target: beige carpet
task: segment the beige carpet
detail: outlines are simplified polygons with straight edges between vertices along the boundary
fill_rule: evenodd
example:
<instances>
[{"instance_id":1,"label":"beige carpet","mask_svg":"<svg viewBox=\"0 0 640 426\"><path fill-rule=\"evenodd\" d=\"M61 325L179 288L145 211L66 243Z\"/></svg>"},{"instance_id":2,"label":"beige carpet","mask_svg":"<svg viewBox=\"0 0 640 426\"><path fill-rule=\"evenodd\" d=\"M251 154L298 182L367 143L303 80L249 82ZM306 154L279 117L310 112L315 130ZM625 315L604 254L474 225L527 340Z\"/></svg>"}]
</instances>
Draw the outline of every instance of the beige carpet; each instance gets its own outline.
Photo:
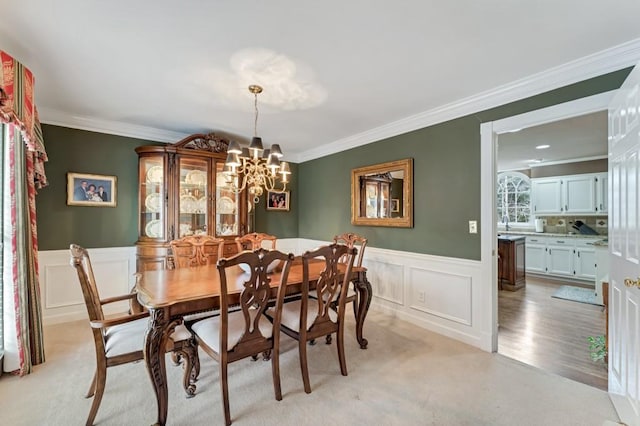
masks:
<instances>
[{"instance_id":1,"label":"beige carpet","mask_svg":"<svg viewBox=\"0 0 640 426\"><path fill-rule=\"evenodd\" d=\"M284 335L281 359L283 401L274 400L270 362L244 360L234 363L229 369L231 414L235 425L579 425L599 425L618 419L606 392L553 375L496 354L490 354L377 312L371 312L365 326L365 335L369 340L369 350L360 350L354 338L353 323L348 324L346 346L349 374L346 378L340 375L335 346L320 342L308 350L312 391L308 396L302 389L296 343ZM47 362L32 374L23 378L5 375L0 378L0 425L83 425L90 406L90 400L83 398L93 373L93 346L88 324L83 321L46 327L45 331ZM150 425L156 420L156 405L144 364L138 363L108 369L107 389L95 422L101 425ZM215 425L224 423L216 363L201 353L202 369L196 396L186 400L180 384L182 369L168 362L169 388L168 425Z\"/></svg>"}]
</instances>

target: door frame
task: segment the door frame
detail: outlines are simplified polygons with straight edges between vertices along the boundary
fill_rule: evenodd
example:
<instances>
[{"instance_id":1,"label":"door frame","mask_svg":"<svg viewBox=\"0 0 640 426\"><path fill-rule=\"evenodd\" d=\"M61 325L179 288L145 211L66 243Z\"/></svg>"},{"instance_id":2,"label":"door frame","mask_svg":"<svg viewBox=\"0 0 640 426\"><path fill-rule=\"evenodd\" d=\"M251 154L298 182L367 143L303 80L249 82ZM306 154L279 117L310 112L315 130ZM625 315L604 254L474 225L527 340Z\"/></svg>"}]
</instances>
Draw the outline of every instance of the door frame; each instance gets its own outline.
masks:
<instances>
[{"instance_id":1,"label":"door frame","mask_svg":"<svg viewBox=\"0 0 640 426\"><path fill-rule=\"evenodd\" d=\"M588 114L601 111L606 111L617 90L607 92L563 103L494 121L481 124L481 219L480 223L481 241L481 274L483 283L487 286L486 290L491 298L491 313L485 316L489 322L483 328L490 331L491 352L498 352L498 286L494 284L497 280L497 220L495 208L496 202L497 144L500 134L518 131L526 128Z\"/></svg>"}]
</instances>

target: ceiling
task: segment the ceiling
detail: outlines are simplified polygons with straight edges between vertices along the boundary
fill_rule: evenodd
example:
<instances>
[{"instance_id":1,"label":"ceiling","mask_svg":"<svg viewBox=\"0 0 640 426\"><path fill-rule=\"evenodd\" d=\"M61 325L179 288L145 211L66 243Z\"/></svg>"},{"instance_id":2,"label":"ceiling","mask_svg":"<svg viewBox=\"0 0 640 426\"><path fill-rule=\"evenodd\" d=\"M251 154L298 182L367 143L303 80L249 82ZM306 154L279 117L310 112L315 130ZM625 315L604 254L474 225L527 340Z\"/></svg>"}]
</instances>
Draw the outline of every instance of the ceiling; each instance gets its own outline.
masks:
<instances>
[{"instance_id":1,"label":"ceiling","mask_svg":"<svg viewBox=\"0 0 640 426\"><path fill-rule=\"evenodd\" d=\"M607 142L607 110L523 129L515 132L500 134L498 140L498 171L517 170L554 163L569 162L584 159L606 158L608 149ZM550 145L545 149L535 149L542 145Z\"/></svg>"},{"instance_id":2,"label":"ceiling","mask_svg":"<svg viewBox=\"0 0 640 426\"><path fill-rule=\"evenodd\" d=\"M246 142L254 133L254 104L246 86L256 83L265 87L258 99L259 117L257 131L266 143L280 143L288 160L327 144L339 147L355 136L453 104L640 38L640 2L628 0L539 0L534 2L410 0L395 2L368 0L305 2L280 0L260 1L77 0L4 0L0 17L0 46L31 69L36 79L36 101L42 122L108 132L116 127L123 133L144 129L157 131L157 140L177 140L184 135L211 131Z\"/></svg>"}]
</instances>

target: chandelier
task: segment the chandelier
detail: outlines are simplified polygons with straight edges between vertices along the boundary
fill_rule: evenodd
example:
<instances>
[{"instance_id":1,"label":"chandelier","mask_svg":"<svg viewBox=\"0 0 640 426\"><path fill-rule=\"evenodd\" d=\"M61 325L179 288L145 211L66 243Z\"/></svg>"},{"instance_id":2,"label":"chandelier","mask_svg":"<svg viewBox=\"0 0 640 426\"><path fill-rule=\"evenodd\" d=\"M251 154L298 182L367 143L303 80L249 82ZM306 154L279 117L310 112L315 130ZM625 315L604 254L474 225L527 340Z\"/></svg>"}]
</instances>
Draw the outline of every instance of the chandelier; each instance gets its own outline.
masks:
<instances>
[{"instance_id":1,"label":"chandelier","mask_svg":"<svg viewBox=\"0 0 640 426\"><path fill-rule=\"evenodd\" d=\"M254 197L254 203L258 203L260 195L265 191L281 193L285 191L291 171L288 163L280 160L283 154L278 144L272 144L269 149L263 149L262 139L257 136L257 126L258 116L257 95L263 91L263 87L256 85L251 85L247 88L254 96L255 117L254 122L254 134L249 147L242 147L235 141L230 142L227 152L228 153L223 171L226 189L238 194L247 188L250 195Z\"/></svg>"}]
</instances>

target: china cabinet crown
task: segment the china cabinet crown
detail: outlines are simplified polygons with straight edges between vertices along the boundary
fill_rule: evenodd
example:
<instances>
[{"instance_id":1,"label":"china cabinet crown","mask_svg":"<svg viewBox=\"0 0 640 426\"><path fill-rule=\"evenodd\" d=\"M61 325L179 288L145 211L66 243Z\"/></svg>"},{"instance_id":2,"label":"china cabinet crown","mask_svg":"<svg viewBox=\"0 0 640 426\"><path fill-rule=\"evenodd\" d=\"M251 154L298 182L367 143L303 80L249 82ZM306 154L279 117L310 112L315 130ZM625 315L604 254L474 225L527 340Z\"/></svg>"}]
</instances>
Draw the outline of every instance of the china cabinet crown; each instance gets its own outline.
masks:
<instances>
[{"instance_id":1,"label":"china cabinet crown","mask_svg":"<svg viewBox=\"0 0 640 426\"><path fill-rule=\"evenodd\" d=\"M139 235L137 243L137 271L167 268L169 261L169 244L171 240L191 235L209 235L225 239L224 255L230 255L236 252L234 238L251 231L247 226L250 207L244 193L236 194L226 189L225 180L222 174L228 145L228 141L213 134L194 134L175 144L137 147L136 151L139 157L139 205L138 209Z\"/></svg>"}]
</instances>

